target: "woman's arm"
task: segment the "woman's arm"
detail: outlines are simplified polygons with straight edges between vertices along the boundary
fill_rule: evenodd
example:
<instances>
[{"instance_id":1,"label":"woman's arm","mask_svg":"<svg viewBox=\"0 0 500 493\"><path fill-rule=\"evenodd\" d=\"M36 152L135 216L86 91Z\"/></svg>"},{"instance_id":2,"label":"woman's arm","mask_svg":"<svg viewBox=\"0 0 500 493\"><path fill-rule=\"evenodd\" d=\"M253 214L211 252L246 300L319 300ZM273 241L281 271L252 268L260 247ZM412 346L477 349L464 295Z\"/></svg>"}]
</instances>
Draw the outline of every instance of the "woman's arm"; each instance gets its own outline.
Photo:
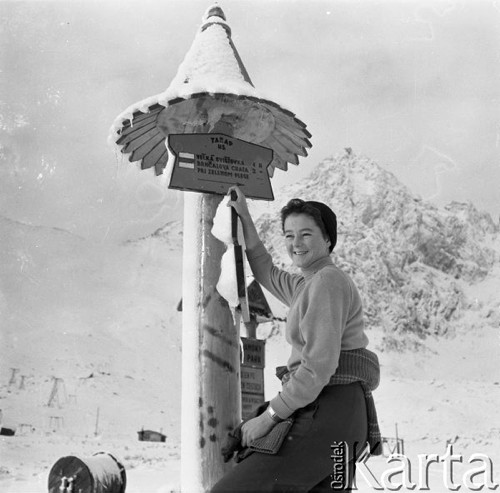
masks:
<instances>
[{"instance_id":1,"label":"woman's arm","mask_svg":"<svg viewBox=\"0 0 500 493\"><path fill-rule=\"evenodd\" d=\"M229 188L229 192L234 191L237 195L237 199L228 201L228 206L232 206L238 214L242 223L247 253L247 258L253 273L256 280L287 306L289 306L298 284L302 280L302 276L291 274L274 266L272 259L259 238L254 222L249 212L245 196L237 186Z\"/></svg>"},{"instance_id":2,"label":"woman's arm","mask_svg":"<svg viewBox=\"0 0 500 493\"><path fill-rule=\"evenodd\" d=\"M229 195L233 190L236 194L237 198L228 202L228 206L233 207L237 212L242 224L246 247L247 249L251 250L257 246L260 242L260 240L254 223L248 209L248 205L245 196L237 186L234 186L229 189Z\"/></svg>"}]
</instances>

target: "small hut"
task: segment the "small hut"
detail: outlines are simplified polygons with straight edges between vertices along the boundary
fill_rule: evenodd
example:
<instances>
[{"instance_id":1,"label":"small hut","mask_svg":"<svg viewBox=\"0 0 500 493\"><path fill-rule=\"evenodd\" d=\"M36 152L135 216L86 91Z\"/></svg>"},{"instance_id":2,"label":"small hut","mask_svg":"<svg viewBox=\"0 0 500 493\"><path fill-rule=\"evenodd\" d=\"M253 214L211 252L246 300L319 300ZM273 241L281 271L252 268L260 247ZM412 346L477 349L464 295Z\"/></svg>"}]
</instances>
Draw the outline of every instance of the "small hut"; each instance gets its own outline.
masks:
<instances>
[{"instance_id":1,"label":"small hut","mask_svg":"<svg viewBox=\"0 0 500 493\"><path fill-rule=\"evenodd\" d=\"M138 440L140 441L161 442L165 442L166 440L166 435L163 434L159 432L151 430L146 430L142 429L142 430L138 432Z\"/></svg>"}]
</instances>

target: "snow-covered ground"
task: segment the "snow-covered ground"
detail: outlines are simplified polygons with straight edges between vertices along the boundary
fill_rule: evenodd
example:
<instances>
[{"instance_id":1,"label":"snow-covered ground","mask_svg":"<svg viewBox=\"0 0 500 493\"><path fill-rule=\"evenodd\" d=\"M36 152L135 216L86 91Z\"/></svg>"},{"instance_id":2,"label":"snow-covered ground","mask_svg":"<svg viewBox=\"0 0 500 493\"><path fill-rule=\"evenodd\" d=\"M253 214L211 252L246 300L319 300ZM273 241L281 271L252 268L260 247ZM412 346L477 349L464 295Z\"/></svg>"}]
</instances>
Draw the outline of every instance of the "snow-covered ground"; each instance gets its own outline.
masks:
<instances>
[{"instance_id":1,"label":"snow-covered ground","mask_svg":"<svg viewBox=\"0 0 500 493\"><path fill-rule=\"evenodd\" d=\"M463 474L479 465L469 462L473 454L482 453L491 458L493 466L493 481L500 484L500 424L496 418L500 399L500 376L498 370L498 329L485 327L458 334L455 338L429 341L427 354L379 352L382 365L382 382L375 395L383 436L394 437L397 424L399 437L404 439L405 453L410 459L413 481L418 482L419 454L434 454L445 455L447 439L453 442L453 453L463 456L463 463L453 465L453 480L465 491L469 490L463 482ZM143 412L144 403L133 396L119 404L110 403L109 411L113 410L114 427L110 424L111 416L103 417L109 431L93 433L95 417L90 411L87 421L87 434L79 436L73 433L76 428L29 432L13 437L2 437L0 452L2 458L0 491L8 493L29 493L47 491L47 479L51 467L58 458L69 455L88 457L99 451L109 451L122 462L127 472L127 493L146 493L178 491L180 480L180 466L179 411L176 399L169 400L170 413L165 420L166 443L137 442L136 436L127 424L134 421L134 411ZM278 387L272 369L286 358L286 346L280 336L274 336L267 343L266 391L270 396ZM443 481L443 463L429 465L428 484L431 492L449 491ZM379 482L384 472L396 466L383 457L369 459L367 465ZM152 371L150 382L142 384L144 388L153 387L164 394L165 401L170 393L168 382L161 385L159 375ZM376 485L373 479L366 480L359 473L357 486L360 491L372 491ZM69 404L58 411L66 417L73 412ZM381 334L370 333L372 341L376 345ZM401 481L401 474L391 479L394 485ZM158 403L151 399L151 409L158 408ZM129 434L120 434L118 429L130 430ZM481 474L475 481L485 481ZM263 326L260 332L265 333L267 328Z\"/></svg>"}]
</instances>

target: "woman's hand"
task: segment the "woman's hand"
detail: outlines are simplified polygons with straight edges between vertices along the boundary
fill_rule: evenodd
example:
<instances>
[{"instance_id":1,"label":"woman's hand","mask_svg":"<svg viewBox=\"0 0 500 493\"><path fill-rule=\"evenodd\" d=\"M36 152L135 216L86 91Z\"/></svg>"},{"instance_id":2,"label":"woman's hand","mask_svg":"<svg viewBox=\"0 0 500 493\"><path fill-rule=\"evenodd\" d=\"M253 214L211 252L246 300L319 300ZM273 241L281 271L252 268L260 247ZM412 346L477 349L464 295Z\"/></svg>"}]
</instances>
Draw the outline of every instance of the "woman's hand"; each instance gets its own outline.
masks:
<instances>
[{"instance_id":1,"label":"woman's hand","mask_svg":"<svg viewBox=\"0 0 500 493\"><path fill-rule=\"evenodd\" d=\"M238 186L231 186L228 191L228 194L231 198L231 192L234 191L237 196L236 200L230 200L227 205L233 207L236 211L242 220L242 221L250 218L250 215L246 198L243 192L239 188Z\"/></svg>"},{"instance_id":2,"label":"woman's hand","mask_svg":"<svg viewBox=\"0 0 500 493\"><path fill-rule=\"evenodd\" d=\"M243 424L241 429L242 433L242 443L243 447L247 447L255 440L263 436L267 435L276 423L267 412L267 410L257 417L249 420Z\"/></svg>"},{"instance_id":3,"label":"woman's hand","mask_svg":"<svg viewBox=\"0 0 500 493\"><path fill-rule=\"evenodd\" d=\"M227 204L229 207L233 207L236 211L241 221L247 251L250 250L259 244L260 240L253 221L249 211L245 195L243 193L236 185L229 188L228 194L231 194L231 190L237 194L236 200L229 200Z\"/></svg>"}]
</instances>

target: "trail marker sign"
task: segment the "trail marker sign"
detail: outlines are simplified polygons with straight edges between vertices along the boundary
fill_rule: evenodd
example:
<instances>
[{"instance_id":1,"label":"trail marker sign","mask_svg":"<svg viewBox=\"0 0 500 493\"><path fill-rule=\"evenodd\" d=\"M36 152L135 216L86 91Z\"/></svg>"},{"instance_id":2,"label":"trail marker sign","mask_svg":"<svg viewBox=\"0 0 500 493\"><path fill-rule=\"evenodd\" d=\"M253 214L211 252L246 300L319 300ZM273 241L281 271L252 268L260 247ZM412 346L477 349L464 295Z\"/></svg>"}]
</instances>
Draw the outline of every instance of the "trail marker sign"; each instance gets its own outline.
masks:
<instances>
[{"instance_id":1,"label":"trail marker sign","mask_svg":"<svg viewBox=\"0 0 500 493\"><path fill-rule=\"evenodd\" d=\"M265 355L265 340L241 337L243 349L243 356L240 368L241 372L241 387L242 409L242 418L246 419L251 415L255 408L264 402L264 377Z\"/></svg>"},{"instance_id":2,"label":"trail marker sign","mask_svg":"<svg viewBox=\"0 0 500 493\"><path fill-rule=\"evenodd\" d=\"M263 404L264 400L264 394L256 394L242 393L242 419L246 420L250 417L257 407Z\"/></svg>"},{"instance_id":3,"label":"trail marker sign","mask_svg":"<svg viewBox=\"0 0 500 493\"><path fill-rule=\"evenodd\" d=\"M241 337L241 340L243 348L243 353L242 364L250 366L257 368L265 368L265 340L251 338Z\"/></svg>"},{"instance_id":4,"label":"trail marker sign","mask_svg":"<svg viewBox=\"0 0 500 493\"><path fill-rule=\"evenodd\" d=\"M211 133L209 134L171 134L168 138L168 147L175 156L175 161L169 188L225 195L230 185L238 185L247 197L252 198L272 201L274 198L267 168L273 159L273 150L265 147L222 134Z\"/></svg>"},{"instance_id":5,"label":"trail marker sign","mask_svg":"<svg viewBox=\"0 0 500 493\"><path fill-rule=\"evenodd\" d=\"M262 401L263 403L264 387L264 380L263 369L259 368L255 368L247 365L241 365L241 390L242 394L252 394L262 396Z\"/></svg>"}]
</instances>

